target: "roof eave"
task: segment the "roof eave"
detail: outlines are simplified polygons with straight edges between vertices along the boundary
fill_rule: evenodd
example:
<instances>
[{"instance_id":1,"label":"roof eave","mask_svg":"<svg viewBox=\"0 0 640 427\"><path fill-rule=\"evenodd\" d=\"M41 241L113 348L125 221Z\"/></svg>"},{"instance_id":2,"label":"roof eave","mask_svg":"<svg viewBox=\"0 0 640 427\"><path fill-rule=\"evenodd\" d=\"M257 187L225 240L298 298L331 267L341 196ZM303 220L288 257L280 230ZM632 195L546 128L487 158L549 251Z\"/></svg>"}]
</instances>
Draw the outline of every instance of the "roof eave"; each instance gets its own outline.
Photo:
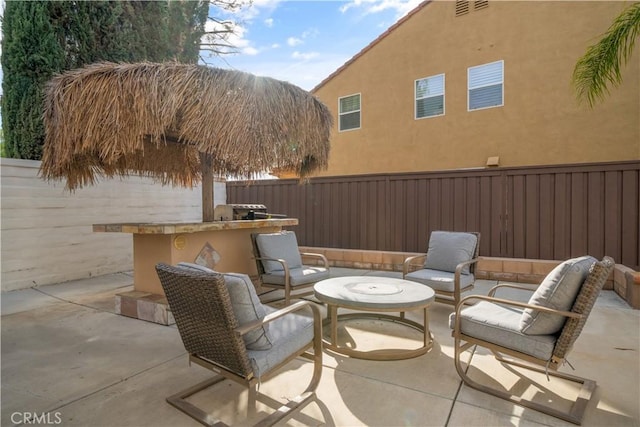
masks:
<instances>
[{"instance_id":1,"label":"roof eave","mask_svg":"<svg viewBox=\"0 0 640 427\"><path fill-rule=\"evenodd\" d=\"M309 91L314 93L326 84L368 51L380 42L396 29L409 19L415 14L420 11L434 0L425 0L420 4L391 26L384 32L336 70L328 76L317 85Z\"/></svg>"}]
</instances>

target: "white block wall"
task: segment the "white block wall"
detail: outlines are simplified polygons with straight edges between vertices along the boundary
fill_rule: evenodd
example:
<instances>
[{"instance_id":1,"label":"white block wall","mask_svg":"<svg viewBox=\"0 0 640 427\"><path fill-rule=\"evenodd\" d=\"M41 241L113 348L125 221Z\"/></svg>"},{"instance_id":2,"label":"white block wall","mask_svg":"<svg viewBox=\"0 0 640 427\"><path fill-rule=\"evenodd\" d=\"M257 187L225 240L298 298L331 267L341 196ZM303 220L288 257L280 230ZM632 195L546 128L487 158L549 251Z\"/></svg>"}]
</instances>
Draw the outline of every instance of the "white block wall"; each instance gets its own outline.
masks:
<instances>
[{"instance_id":1,"label":"white block wall","mask_svg":"<svg viewBox=\"0 0 640 427\"><path fill-rule=\"evenodd\" d=\"M132 235L123 233L94 233L91 225L101 223L142 222L180 222L201 221L201 187L187 189L160 185L147 178L136 177L105 179L96 185L71 192L64 190L64 182L47 182L38 177L40 162L2 158L0 162L1 191L0 196L0 258L1 268L0 283L2 292L117 272L132 270ZM226 187L224 182L216 182L214 193L216 205L226 203Z\"/></svg>"}]
</instances>

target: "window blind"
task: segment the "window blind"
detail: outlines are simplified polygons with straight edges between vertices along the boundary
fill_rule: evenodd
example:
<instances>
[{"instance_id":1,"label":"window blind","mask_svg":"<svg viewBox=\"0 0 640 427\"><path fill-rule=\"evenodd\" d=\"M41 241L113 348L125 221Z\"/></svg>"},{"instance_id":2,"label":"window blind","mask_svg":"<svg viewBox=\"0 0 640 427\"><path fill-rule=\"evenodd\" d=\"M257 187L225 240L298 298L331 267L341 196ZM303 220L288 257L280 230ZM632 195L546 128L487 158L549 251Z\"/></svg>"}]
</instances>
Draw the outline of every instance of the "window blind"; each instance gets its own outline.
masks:
<instances>
[{"instance_id":1,"label":"window blind","mask_svg":"<svg viewBox=\"0 0 640 427\"><path fill-rule=\"evenodd\" d=\"M438 75L416 80L415 85L415 119L444 115L444 82L445 84L444 74Z\"/></svg>"},{"instance_id":2,"label":"window blind","mask_svg":"<svg viewBox=\"0 0 640 427\"><path fill-rule=\"evenodd\" d=\"M361 123L360 122L360 94L357 94L339 98L339 129L340 131L356 129L360 128Z\"/></svg>"},{"instance_id":3,"label":"window blind","mask_svg":"<svg viewBox=\"0 0 640 427\"><path fill-rule=\"evenodd\" d=\"M504 60L468 68L468 109L471 110L494 107L503 105Z\"/></svg>"}]
</instances>

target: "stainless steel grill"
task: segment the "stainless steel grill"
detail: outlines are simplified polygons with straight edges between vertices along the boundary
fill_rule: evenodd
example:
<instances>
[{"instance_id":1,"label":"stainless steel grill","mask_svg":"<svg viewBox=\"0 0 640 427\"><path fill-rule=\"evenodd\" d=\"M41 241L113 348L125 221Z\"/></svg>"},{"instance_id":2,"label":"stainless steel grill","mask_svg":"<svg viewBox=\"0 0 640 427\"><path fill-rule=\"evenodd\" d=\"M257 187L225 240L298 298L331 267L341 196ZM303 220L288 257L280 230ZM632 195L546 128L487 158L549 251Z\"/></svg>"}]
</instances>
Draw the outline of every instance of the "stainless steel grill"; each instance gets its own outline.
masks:
<instances>
[{"instance_id":1,"label":"stainless steel grill","mask_svg":"<svg viewBox=\"0 0 640 427\"><path fill-rule=\"evenodd\" d=\"M243 220L249 220L273 218L283 218L287 215L279 214L271 214L267 212L267 207L262 204L230 204L228 205L220 205L216 206L214 213L216 221Z\"/></svg>"},{"instance_id":2,"label":"stainless steel grill","mask_svg":"<svg viewBox=\"0 0 640 427\"><path fill-rule=\"evenodd\" d=\"M260 204L231 204L233 212L233 220L246 220L257 219L256 214L267 214L267 206Z\"/></svg>"}]
</instances>

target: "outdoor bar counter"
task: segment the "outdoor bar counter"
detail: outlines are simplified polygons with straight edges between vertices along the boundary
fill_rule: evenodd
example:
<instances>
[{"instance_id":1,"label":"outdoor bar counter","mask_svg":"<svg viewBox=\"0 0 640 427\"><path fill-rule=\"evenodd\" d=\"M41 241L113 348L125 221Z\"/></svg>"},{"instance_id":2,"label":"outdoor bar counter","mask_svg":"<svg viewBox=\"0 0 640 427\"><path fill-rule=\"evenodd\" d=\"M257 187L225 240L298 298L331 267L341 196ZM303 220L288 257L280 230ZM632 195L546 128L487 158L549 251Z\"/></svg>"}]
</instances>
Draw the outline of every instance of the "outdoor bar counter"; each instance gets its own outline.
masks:
<instances>
[{"instance_id":1,"label":"outdoor bar counter","mask_svg":"<svg viewBox=\"0 0 640 427\"><path fill-rule=\"evenodd\" d=\"M252 277L257 275L251 240L251 233L265 233L281 231L284 226L294 226L298 224L298 218L280 218L276 219L240 220L191 223L135 223L93 224L93 232L108 232L131 233L133 237L134 289L138 293L151 294L164 297L164 293L155 270L155 265L160 262L174 265L180 262L194 262L198 256L213 256L216 271L245 273Z\"/></svg>"}]
</instances>

